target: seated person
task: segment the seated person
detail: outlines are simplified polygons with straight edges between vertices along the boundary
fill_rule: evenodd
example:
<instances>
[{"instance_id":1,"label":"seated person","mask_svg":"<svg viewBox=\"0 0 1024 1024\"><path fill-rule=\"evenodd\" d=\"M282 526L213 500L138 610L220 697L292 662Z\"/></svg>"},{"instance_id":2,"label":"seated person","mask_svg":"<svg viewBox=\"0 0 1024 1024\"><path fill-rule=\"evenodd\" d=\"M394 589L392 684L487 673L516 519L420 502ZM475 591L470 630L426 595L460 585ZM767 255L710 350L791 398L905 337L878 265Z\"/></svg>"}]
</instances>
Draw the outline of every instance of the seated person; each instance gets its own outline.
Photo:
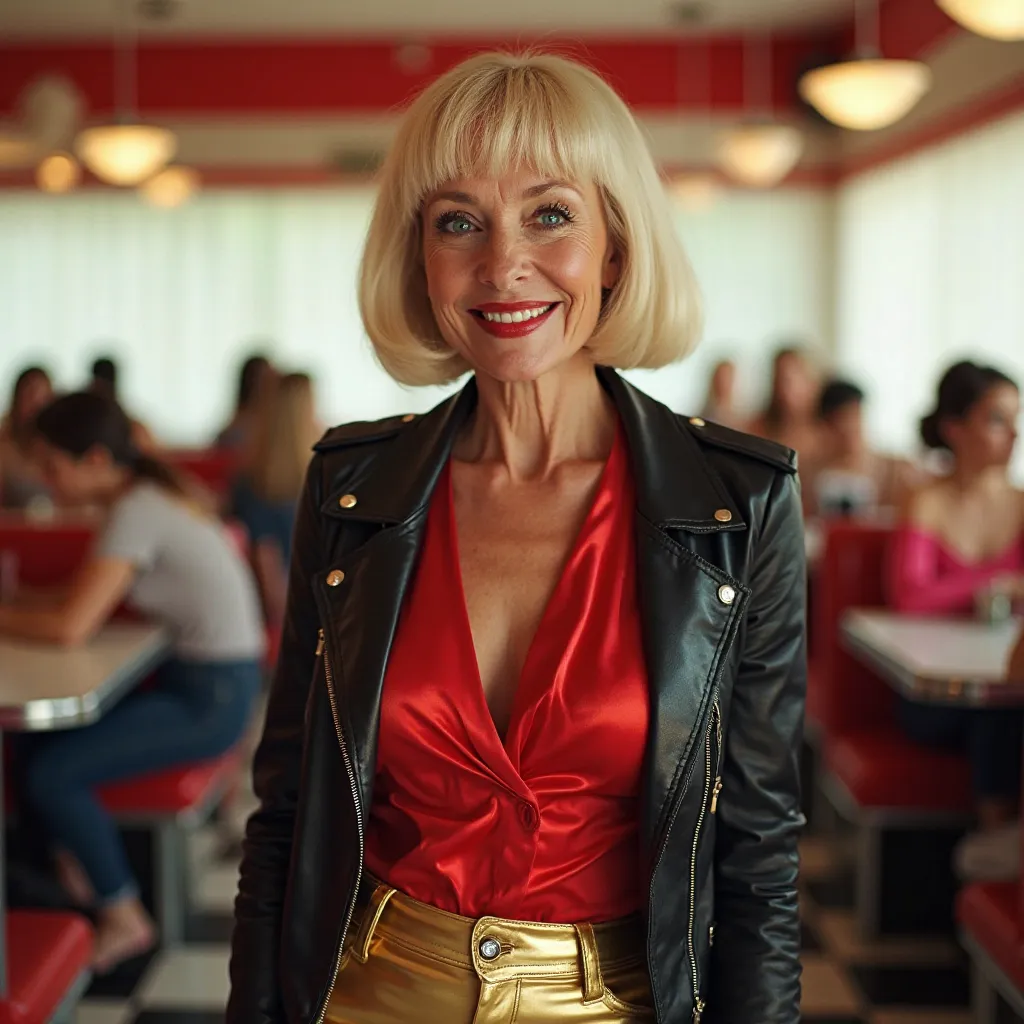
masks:
<instances>
[{"instance_id":1,"label":"seated person","mask_svg":"<svg viewBox=\"0 0 1024 1024\"><path fill-rule=\"evenodd\" d=\"M708 392L701 415L704 420L739 429L741 425L741 418L736 410L735 398L736 366L732 359L724 359L715 364L710 377Z\"/></svg>"},{"instance_id":2,"label":"seated person","mask_svg":"<svg viewBox=\"0 0 1024 1024\"><path fill-rule=\"evenodd\" d=\"M864 392L854 384L841 380L831 380L823 389L819 399L817 415L821 430L821 446L817 464L804 473L804 484L810 491L809 501L810 511L824 517L840 515L872 515L881 510L900 506L909 491L921 482L921 477L907 461L873 452L866 441L863 423Z\"/></svg>"},{"instance_id":3,"label":"seated person","mask_svg":"<svg viewBox=\"0 0 1024 1024\"><path fill-rule=\"evenodd\" d=\"M99 803L94 789L101 784L218 756L232 748L243 735L260 685L263 636L257 597L249 569L231 545L220 523L195 509L168 467L138 452L131 441L131 424L116 402L95 394L79 392L57 400L38 416L37 427L48 477L56 494L72 503L104 505L110 515L95 549L62 596L43 606L31 601L0 607L0 633L35 641L74 645L89 640L124 600L171 631L175 655L157 671L155 686L129 695L97 722L79 729L21 737L18 766L27 818L45 834L58 856L56 864L70 893L81 901L93 896L98 914L93 968L100 973L154 945L155 929L140 900L115 823Z\"/></svg>"},{"instance_id":4,"label":"seated person","mask_svg":"<svg viewBox=\"0 0 1024 1024\"><path fill-rule=\"evenodd\" d=\"M240 369L236 405L232 418L219 433L214 447L235 450L246 450L254 444L257 424L261 414L261 407L269 397L277 381L277 372L267 357L261 354L253 354L244 361Z\"/></svg>"},{"instance_id":5,"label":"seated person","mask_svg":"<svg viewBox=\"0 0 1024 1024\"><path fill-rule=\"evenodd\" d=\"M773 358L769 401L764 410L744 428L749 432L769 439L796 450L800 456L802 472L817 462L821 441L820 430L815 416L820 388L818 373L809 356L799 347L785 347L778 350Z\"/></svg>"},{"instance_id":6,"label":"seated person","mask_svg":"<svg viewBox=\"0 0 1024 1024\"><path fill-rule=\"evenodd\" d=\"M1008 476L1020 410L1019 388L1006 375L993 368L962 362L949 369L940 382L936 410L921 422L922 439L929 447L946 449L952 460L951 474L914 492L907 500L890 555L888 586L890 604L901 612L949 615L971 613L977 593L1000 579L1018 595L1024 594L1024 495L1011 485ZM1015 818L1021 771L1021 715L1007 710L946 708L903 701L899 709L902 726L910 738L927 745L965 750L971 762L979 819L983 828L994 828Z\"/></svg>"},{"instance_id":7,"label":"seated person","mask_svg":"<svg viewBox=\"0 0 1024 1024\"><path fill-rule=\"evenodd\" d=\"M118 386L119 369L117 364L109 355L95 359L91 367L91 380L87 390L93 393L120 402ZM149 428L139 420L130 417L133 444L138 451L148 453L155 453L159 447Z\"/></svg>"},{"instance_id":8,"label":"seated person","mask_svg":"<svg viewBox=\"0 0 1024 1024\"><path fill-rule=\"evenodd\" d=\"M31 366L22 371L15 382L8 412L0 423L0 507L24 509L38 498L49 499L49 490L33 451L34 425L37 414L52 400L54 392L49 375L41 366Z\"/></svg>"},{"instance_id":9,"label":"seated person","mask_svg":"<svg viewBox=\"0 0 1024 1024\"><path fill-rule=\"evenodd\" d=\"M234 486L232 494L232 513L247 528L253 547L254 564L268 621L276 625L283 619L287 567L290 557L291 537L298 497L312 453L312 447L322 432L315 415L312 381L307 375L295 373L281 378L272 395L261 406L262 417L255 425L254 445Z\"/></svg>"}]
</instances>

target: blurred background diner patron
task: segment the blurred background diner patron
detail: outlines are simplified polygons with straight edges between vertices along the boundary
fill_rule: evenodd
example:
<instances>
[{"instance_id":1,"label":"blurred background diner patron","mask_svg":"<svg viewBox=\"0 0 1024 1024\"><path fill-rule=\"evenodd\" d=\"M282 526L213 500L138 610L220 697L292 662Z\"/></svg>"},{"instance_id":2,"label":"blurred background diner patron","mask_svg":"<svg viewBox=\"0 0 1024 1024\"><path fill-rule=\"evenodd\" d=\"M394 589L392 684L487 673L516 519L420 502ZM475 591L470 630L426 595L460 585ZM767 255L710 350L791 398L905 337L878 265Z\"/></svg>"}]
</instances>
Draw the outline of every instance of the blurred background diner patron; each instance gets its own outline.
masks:
<instances>
[{"instance_id":1,"label":"blurred background diner patron","mask_svg":"<svg viewBox=\"0 0 1024 1024\"><path fill-rule=\"evenodd\" d=\"M48 496L48 490L39 465L33 457L34 428L36 416L53 398L53 389L49 374L41 366L32 366L23 370L16 378L7 412L0 422L0 508L25 508L36 498Z\"/></svg>"},{"instance_id":2,"label":"blurred background diner patron","mask_svg":"<svg viewBox=\"0 0 1024 1024\"><path fill-rule=\"evenodd\" d=\"M820 431L817 462L804 472L805 487L811 491L808 507L822 517L861 515L872 516L900 506L907 494L920 480L911 462L874 452L866 439L863 420L864 393L856 384L840 379L833 379L826 384L819 397L817 414Z\"/></svg>"},{"instance_id":3,"label":"blurred background diner patron","mask_svg":"<svg viewBox=\"0 0 1024 1024\"><path fill-rule=\"evenodd\" d=\"M741 417L737 411L735 402L736 382L736 366L734 360L726 359L718 362L714 367L710 376L708 392L701 415L704 420L739 429Z\"/></svg>"},{"instance_id":4,"label":"blurred background diner patron","mask_svg":"<svg viewBox=\"0 0 1024 1024\"><path fill-rule=\"evenodd\" d=\"M101 356L94 360L91 367L91 379L87 390L120 404L121 400L118 386L120 373L117 362L110 356ZM154 452L158 446L151 432L145 424L133 417L129 417L134 445L141 451Z\"/></svg>"},{"instance_id":5,"label":"blurred background diner patron","mask_svg":"<svg viewBox=\"0 0 1024 1024\"><path fill-rule=\"evenodd\" d=\"M1007 375L991 367L960 361L941 378L935 410L921 421L921 436L927 447L944 450L950 461L949 474L916 490L906 502L890 556L888 587L890 604L903 613L941 615L970 614L993 585L1015 600L1024 596L1024 495L1012 486L1007 472L1016 440L1020 403L1018 387ZM979 823L983 830L996 829L1016 819L1021 770L1021 714L1006 709L962 709L902 701L899 711L902 727L911 739L926 745L965 750L970 761Z\"/></svg>"},{"instance_id":6,"label":"blurred background diner patron","mask_svg":"<svg viewBox=\"0 0 1024 1024\"><path fill-rule=\"evenodd\" d=\"M776 352L772 364L771 389L767 406L746 428L750 432L792 448L799 453L802 472L812 465L818 456L819 436L817 413L820 384L817 370L806 353L798 347L783 347Z\"/></svg>"},{"instance_id":7,"label":"blurred background diner patron","mask_svg":"<svg viewBox=\"0 0 1024 1024\"><path fill-rule=\"evenodd\" d=\"M260 413L260 405L275 381L276 373L269 359L264 355L256 353L247 357L240 368L235 409L230 421L218 434L215 443L217 447L231 449L244 449L252 444L257 430L256 426Z\"/></svg>"},{"instance_id":8,"label":"blurred background diner patron","mask_svg":"<svg viewBox=\"0 0 1024 1024\"><path fill-rule=\"evenodd\" d=\"M108 523L93 552L61 596L30 595L0 609L0 633L40 642L70 645L85 642L97 632L123 602L170 629L176 654L158 670L153 687L131 693L95 724L69 731L25 736L18 760L19 789L29 821L48 839L60 879L75 903L95 906L98 921L93 968L102 973L156 943L155 926L142 905L116 826L93 793L100 784L219 755L230 749L243 735L260 682L263 635L257 597L250 571L218 522L195 507L168 466L140 453L133 443L130 422L114 400L86 391L55 400L37 418L38 443L54 494L70 503L101 505L109 512Z\"/></svg>"},{"instance_id":9,"label":"blurred background diner patron","mask_svg":"<svg viewBox=\"0 0 1024 1024\"><path fill-rule=\"evenodd\" d=\"M291 373L282 377L269 398L258 405L260 415L253 423L254 433L253 444L233 489L232 513L247 529L253 548L253 560L268 623L279 624L283 616L291 538L297 502L312 453L312 447L323 432L316 418L312 380L305 373Z\"/></svg>"}]
</instances>

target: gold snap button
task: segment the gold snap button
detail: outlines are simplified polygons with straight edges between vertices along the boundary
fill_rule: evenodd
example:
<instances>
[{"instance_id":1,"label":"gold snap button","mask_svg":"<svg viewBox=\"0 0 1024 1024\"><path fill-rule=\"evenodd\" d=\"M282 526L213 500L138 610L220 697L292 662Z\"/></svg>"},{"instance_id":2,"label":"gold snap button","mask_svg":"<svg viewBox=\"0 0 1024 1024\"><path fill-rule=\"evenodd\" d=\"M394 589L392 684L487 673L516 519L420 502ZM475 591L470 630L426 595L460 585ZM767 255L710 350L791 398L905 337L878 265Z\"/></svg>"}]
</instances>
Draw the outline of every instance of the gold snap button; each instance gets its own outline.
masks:
<instances>
[{"instance_id":1,"label":"gold snap button","mask_svg":"<svg viewBox=\"0 0 1024 1024\"><path fill-rule=\"evenodd\" d=\"M407 423L412 422L415 418L415 414L407 414L402 417L402 422Z\"/></svg>"},{"instance_id":2,"label":"gold snap button","mask_svg":"<svg viewBox=\"0 0 1024 1024\"><path fill-rule=\"evenodd\" d=\"M715 519L720 522L726 523L732 521L732 513L727 509L718 509L714 514Z\"/></svg>"},{"instance_id":3,"label":"gold snap button","mask_svg":"<svg viewBox=\"0 0 1024 1024\"><path fill-rule=\"evenodd\" d=\"M344 494L339 500L340 507L344 509L350 509L356 506L357 502L357 497L353 494Z\"/></svg>"},{"instance_id":4,"label":"gold snap button","mask_svg":"<svg viewBox=\"0 0 1024 1024\"><path fill-rule=\"evenodd\" d=\"M695 427L701 428L706 426L705 420L699 417L694 417L689 420L690 424Z\"/></svg>"},{"instance_id":5,"label":"gold snap button","mask_svg":"<svg viewBox=\"0 0 1024 1024\"><path fill-rule=\"evenodd\" d=\"M731 585L725 584L718 589L718 596L721 602L726 605L731 605L734 603L736 596L736 591Z\"/></svg>"},{"instance_id":6,"label":"gold snap button","mask_svg":"<svg viewBox=\"0 0 1024 1024\"><path fill-rule=\"evenodd\" d=\"M332 570L327 576L326 581L329 586L335 587L341 584L345 578L345 573L340 570Z\"/></svg>"}]
</instances>

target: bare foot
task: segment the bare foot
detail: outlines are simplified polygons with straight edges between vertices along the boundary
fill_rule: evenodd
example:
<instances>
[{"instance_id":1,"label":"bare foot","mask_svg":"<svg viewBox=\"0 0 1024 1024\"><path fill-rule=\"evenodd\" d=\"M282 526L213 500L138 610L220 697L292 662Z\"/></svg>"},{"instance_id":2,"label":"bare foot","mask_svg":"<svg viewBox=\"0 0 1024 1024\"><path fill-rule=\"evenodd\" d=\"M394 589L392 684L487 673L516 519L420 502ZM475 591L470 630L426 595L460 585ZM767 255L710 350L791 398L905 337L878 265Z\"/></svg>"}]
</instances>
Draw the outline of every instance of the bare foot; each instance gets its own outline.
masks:
<instances>
[{"instance_id":1,"label":"bare foot","mask_svg":"<svg viewBox=\"0 0 1024 1024\"><path fill-rule=\"evenodd\" d=\"M94 946L93 969L99 975L108 973L124 961L147 952L157 943L157 928L138 899L132 897L102 908L99 913Z\"/></svg>"},{"instance_id":2,"label":"bare foot","mask_svg":"<svg viewBox=\"0 0 1024 1024\"><path fill-rule=\"evenodd\" d=\"M57 850L54 856L54 864L58 880L76 906L85 907L92 906L96 901L96 894L88 877L78 860L69 852L65 850Z\"/></svg>"}]
</instances>

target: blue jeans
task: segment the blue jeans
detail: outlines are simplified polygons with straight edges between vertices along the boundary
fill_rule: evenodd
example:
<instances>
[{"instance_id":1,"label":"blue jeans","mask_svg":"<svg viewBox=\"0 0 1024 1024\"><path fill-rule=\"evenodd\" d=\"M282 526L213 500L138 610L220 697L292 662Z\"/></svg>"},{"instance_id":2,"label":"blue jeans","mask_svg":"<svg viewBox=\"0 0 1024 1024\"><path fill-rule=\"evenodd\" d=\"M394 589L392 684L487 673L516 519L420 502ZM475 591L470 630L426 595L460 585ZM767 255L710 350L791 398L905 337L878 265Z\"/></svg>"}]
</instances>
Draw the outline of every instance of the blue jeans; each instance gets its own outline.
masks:
<instances>
[{"instance_id":1,"label":"blue jeans","mask_svg":"<svg viewBox=\"0 0 1024 1024\"><path fill-rule=\"evenodd\" d=\"M243 736L262 677L258 661L197 663L173 660L160 667L153 689L133 692L95 724L76 730L22 736L17 746L23 798L30 816L54 845L65 848L79 860L103 905L138 893L116 825L95 795L96 786L187 763L214 758L228 751Z\"/></svg>"},{"instance_id":2,"label":"blue jeans","mask_svg":"<svg viewBox=\"0 0 1024 1024\"><path fill-rule=\"evenodd\" d=\"M973 791L977 798L1017 799L1021 784L1022 746L1024 739L1024 715L1018 710L994 708L962 708L923 704L901 700L898 713L900 724L909 738L924 745L966 754L971 767Z\"/></svg>"}]
</instances>

